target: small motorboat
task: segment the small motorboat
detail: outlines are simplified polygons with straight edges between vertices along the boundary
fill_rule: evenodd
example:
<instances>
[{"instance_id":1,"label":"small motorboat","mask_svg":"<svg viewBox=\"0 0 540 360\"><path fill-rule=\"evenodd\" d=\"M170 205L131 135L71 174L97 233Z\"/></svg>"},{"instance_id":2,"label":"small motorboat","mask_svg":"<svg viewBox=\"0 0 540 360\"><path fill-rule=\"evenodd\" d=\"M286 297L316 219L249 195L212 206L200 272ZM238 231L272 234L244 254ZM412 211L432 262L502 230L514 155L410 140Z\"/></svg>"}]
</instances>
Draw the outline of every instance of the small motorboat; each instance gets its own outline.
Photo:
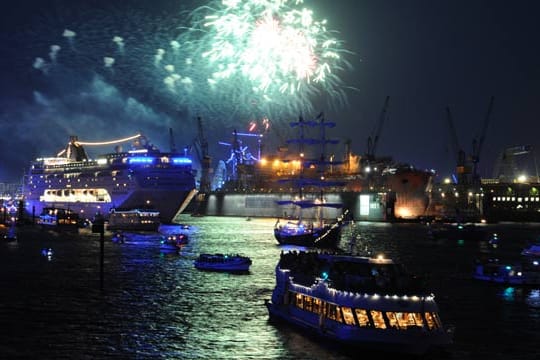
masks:
<instances>
[{"instance_id":1,"label":"small motorboat","mask_svg":"<svg viewBox=\"0 0 540 360\"><path fill-rule=\"evenodd\" d=\"M531 259L528 261L508 263L503 263L499 261L499 259L494 258L484 262L477 262L473 276L474 279L509 285L540 285L540 260L536 259Z\"/></svg>"},{"instance_id":2,"label":"small motorboat","mask_svg":"<svg viewBox=\"0 0 540 360\"><path fill-rule=\"evenodd\" d=\"M127 238L126 234L121 231L118 231L114 233L111 239L113 242L118 243L125 243L127 239Z\"/></svg>"},{"instance_id":3,"label":"small motorboat","mask_svg":"<svg viewBox=\"0 0 540 360\"><path fill-rule=\"evenodd\" d=\"M533 257L540 258L540 240L537 240L537 241L524 248L521 252L521 255L528 257Z\"/></svg>"},{"instance_id":4,"label":"small motorboat","mask_svg":"<svg viewBox=\"0 0 540 360\"><path fill-rule=\"evenodd\" d=\"M17 242L17 230L15 224L12 224L8 230L6 234L4 234L4 240L8 243L13 243Z\"/></svg>"},{"instance_id":5,"label":"small motorboat","mask_svg":"<svg viewBox=\"0 0 540 360\"><path fill-rule=\"evenodd\" d=\"M194 263L195 268L200 270L244 273L249 271L252 261L249 257L237 254L221 254L200 254Z\"/></svg>"},{"instance_id":6,"label":"small motorboat","mask_svg":"<svg viewBox=\"0 0 540 360\"><path fill-rule=\"evenodd\" d=\"M51 248L43 248L41 251L41 255L47 259L47 260L51 261L54 254L53 249Z\"/></svg>"},{"instance_id":7,"label":"small motorboat","mask_svg":"<svg viewBox=\"0 0 540 360\"><path fill-rule=\"evenodd\" d=\"M179 234L169 234L161 240L160 250L164 252L175 252L180 250L184 246L188 243L188 235L181 233Z\"/></svg>"}]
</instances>

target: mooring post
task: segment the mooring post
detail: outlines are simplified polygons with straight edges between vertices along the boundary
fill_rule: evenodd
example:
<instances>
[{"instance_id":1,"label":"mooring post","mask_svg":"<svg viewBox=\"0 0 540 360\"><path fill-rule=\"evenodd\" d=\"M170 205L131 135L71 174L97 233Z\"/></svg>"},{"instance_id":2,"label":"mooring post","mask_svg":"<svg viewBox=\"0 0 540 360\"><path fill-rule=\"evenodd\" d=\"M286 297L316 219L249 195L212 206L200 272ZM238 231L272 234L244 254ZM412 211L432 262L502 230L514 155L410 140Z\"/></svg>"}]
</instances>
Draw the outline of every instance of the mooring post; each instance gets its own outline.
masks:
<instances>
[{"instance_id":1,"label":"mooring post","mask_svg":"<svg viewBox=\"0 0 540 360\"><path fill-rule=\"evenodd\" d=\"M102 291L104 287L104 219L102 215L98 213L95 217L92 226L92 233L100 233L100 287Z\"/></svg>"}]
</instances>

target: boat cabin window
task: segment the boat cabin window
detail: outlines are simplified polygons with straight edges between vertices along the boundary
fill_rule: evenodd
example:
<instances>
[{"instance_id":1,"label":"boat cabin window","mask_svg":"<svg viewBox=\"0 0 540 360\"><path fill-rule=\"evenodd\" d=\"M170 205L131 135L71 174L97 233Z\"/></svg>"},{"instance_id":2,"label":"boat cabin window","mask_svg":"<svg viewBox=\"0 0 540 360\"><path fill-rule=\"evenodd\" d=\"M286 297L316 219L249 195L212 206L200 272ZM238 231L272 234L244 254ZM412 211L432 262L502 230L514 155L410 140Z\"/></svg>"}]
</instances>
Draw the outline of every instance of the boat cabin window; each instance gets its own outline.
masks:
<instances>
[{"instance_id":1,"label":"boat cabin window","mask_svg":"<svg viewBox=\"0 0 540 360\"><path fill-rule=\"evenodd\" d=\"M384 329L386 329L386 324L383 315L382 311L370 310L371 317L372 317L375 328Z\"/></svg>"},{"instance_id":2,"label":"boat cabin window","mask_svg":"<svg viewBox=\"0 0 540 360\"><path fill-rule=\"evenodd\" d=\"M355 313L358 320L359 325L362 327L369 327L371 326L367 312L365 309L355 309Z\"/></svg>"},{"instance_id":3,"label":"boat cabin window","mask_svg":"<svg viewBox=\"0 0 540 360\"><path fill-rule=\"evenodd\" d=\"M386 312L386 315L389 321L389 324L390 328L394 328L397 329L401 328L400 324L399 323L395 312ZM406 326L405 327L406 329Z\"/></svg>"},{"instance_id":4,"label":"boat cabin window","mask_svg":"<svg viewBox=\"0 0 540 360\"><path fill-rule=\"evenodd\" d=\"M341 314L340 307L335 304L329 303L327 303L327 315L326 315L328 318L339 322L343 322L343 320Z\"/></svg>"},{"instance_id":5,"label":"boat cabin window","mask_svg":"<svg viewBox=\"0 0 540 360\"><path fill-rule=\"evenodd\" d=\"M420 313L395 312L387 312L386 314L388 318L391 327L397 327L401 329L405 329L409 327L422 327L423 323L422 318Z\"/></svg>"},{"instance_id":6,"label":"boat cabin window","mask_svg":"<svg viewBox=\"0 0 540 360\"><path fill-rule=\"evenodd\" d=\"M432 312L426 312L425 315L426 322L429 329L431 330L439 328L441 328L441 322L436 313Z\"/></svg>"},{"instance_id":7,"label":"boat cabin window","mask_svg":"<svg viewBox=\"0 0 540 360\"><path fill-rule=\"evenodd\" d=\"M351 308L347 307L342 307L343 321L344 319L345 324L350 325L355 325L355 321L353 313Z\"/></svg>"},{"instance_id":8,"label":"boat cabin window","mask_svg":"<svg viewBox=\"0 0 540 360\"><path fill-rule=\"evenodd\" d=\"M320 299L314 298L313 301L313 309L312 311L318 314L323 313L323 309L322 302Z\"/></svg>"},{"instance_id":9,"label":"boat cabin window","mask_svg":"<svg viewBox=\"0 0 540 360\"><path fill-rule=\"evenodd\" d=\"M297 293L296 296L296 306L300 308L303 308L303 298L302 294Z\"/></svg>"},{"instance_id":10,"label":"boat cabin window","mask_svg":"<svg viewBox=\"0 0 540 360\"><path fill-rule=\"evenodd\" d=\"M312 311L312 298L308 296L305 296L304 299L304 309L307 311Z\"/></svg>"},{"instance_id":11,"label":"boat cabin window","mask_svg":"<svg viewBox=\"0 0 540 360\"><path fill-rule=\"evenodd\" d=\"M424 326L424 322L421 313L413 313L408 315L413 317L416 324L417 325L422 327Z\"/></svg>"}]
</instances>

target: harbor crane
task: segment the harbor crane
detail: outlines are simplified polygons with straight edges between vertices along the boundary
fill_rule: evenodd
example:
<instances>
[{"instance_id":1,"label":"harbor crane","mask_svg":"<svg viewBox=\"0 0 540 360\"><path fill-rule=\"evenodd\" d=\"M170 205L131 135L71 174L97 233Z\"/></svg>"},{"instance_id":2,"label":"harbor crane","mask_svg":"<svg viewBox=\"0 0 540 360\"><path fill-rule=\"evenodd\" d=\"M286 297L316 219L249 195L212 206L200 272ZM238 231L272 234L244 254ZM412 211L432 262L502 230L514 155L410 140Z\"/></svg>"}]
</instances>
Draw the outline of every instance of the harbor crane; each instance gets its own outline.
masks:
<instances>
[{"instance_id":1,"label":"harbor crane","mask_svg":"<svg viewBox=\"0 0 540 360\"><path fill-rule=\"evenodd\" d=\"M387 96L385 100L384 104L374 131L368 138L367 150L366 154L366 158L369 163L375 160L377 146L385 119L386 119L388 106L389 102L389 96Z\"/></svg>"},{"instance_id":2,"label":"harbor crane","mask_svg":"<svg viewBox=\"0 0 540 360\"><path fill-rule=\"evenodd\" d=\"M475 186L480 186L480 176L478 173L478 163L480 159L480 155L485 138L490 120L493 106L494 99L493 95L490 99L488 108L481 131L477 138L473 138L472 149L472 154L471 158L472 162L472 181Z\"/></svg>"},{"instance_id":3,"label":"harbor crane","mask_svg":"<svg viewBox=\"0 0 540 360\"><path fill-rule=\"evenodd\" d=\"M513 146L504 149L500 154L495 165L493 173L493 177L503 182L511 182L520 175L520 171L524 170L522 166L518 166L517 158L523 158L533 153L531 145L519 145ZM536 178L538 182L538 172L536 169L536 161L534 161L535 164Z\"/></svg>"},{"instance_id":4,"label":"harbor crane","mask_svg":"<svg viewBox=\"0 0 540 360\"><path fill-rule=\"evenodd\" d=\"M211 158L209 155L208 146L208 142L205 136L203 129L202 121L201 116L197 117L198 134L193 143L194 143L197 156L201 164L201 173L199 191L204 194L208 193L211 189L210 177L211 167Z\"/></svg>"},{"instance_id":5,"label":"harbor crane","mask_svg":"<svg viewBox=\"0 0 540 360\"><path fill-rule=\"evenodd\" d=\"M477 196L472 197L468 194L479 194L481 185L481 181L478 172L478 163L480 159L480 155L485 138L490 119L493 103L493 97L491 97L486 115L480 133L472 140L472 152L468 158L466 153L459 143L451 113L449 107L446 107L446 117L450 132L451 142L456 159L456 168L457 182L456 186L459 197L456 198L455 209L455 214L456 218L461 220L468 219L477 219L480 213L481 205Z\"/></svg>"},{"instance_id":6,"label":"harbor crane","mask_svg":"<svg viewBox=\"0 0 540 360\"><path fill-rule=\"evenodd\" d=\"M480 176L478 173L478 165L482 148L484 143L488 127L491 117L492 108L493 108L494 97L491 96L487 112L480 132L472 141L472 151L468 160L466 153L460 145L458 139L452 116L449 107L446 107L447 121L449 127L450 133L452 150L456 156L456 163L457 183L464 185L469 184L475 186L480 186Z\"/></svg>"},{"instance_id":7,"label":"harbor crane","mask_svg":"<svg viewBox=\"0 0 540 360\"><path fill-rule=\"evenodd\" d=\"M466 183L466 178L469 171L466 165L466 157L465 152L459 143L451 112L449 107L446 107L446 117L450 132L449 133L451 142L452 150L456 157L456 168L457 180L458 184L462 184Z\"/></svg>"}]
</instances>

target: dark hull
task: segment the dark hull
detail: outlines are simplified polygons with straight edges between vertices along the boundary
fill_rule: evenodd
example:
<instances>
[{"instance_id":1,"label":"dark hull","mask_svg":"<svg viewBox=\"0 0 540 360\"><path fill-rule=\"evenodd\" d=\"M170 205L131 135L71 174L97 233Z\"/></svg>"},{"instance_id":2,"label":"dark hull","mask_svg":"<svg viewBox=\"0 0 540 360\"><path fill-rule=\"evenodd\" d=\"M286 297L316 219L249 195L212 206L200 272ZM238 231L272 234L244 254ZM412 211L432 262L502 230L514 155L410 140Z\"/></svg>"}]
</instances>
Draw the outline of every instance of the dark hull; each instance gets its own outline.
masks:
<instances>
[{"instance_id":1,"label":"dark hull","mask_svg":"<svg viewBox=\"0 0 540 360\"><path fill-rule=\"evenodd\" d=\"M155 223L151 224L125 224L109 225L107 226L107 230L112 231L136 231L157 232L159 229L160 223Z\"/></svg>"},{"instance_id":2,"label":"dark hull","mask_svg":"<svg viewBox=\"0 0 540 360\"><path fill-rule=\"evenodd\" d=\"M341 223L335 223L335 224L322 227L323 228L315 229L311 233L303 234L289 234L281 231L277 228L274 229L274 236L280 245L291 245L307 247L329 248L333 248L337 247L341 238Z\"/></svg>"},{"instance_id":3,"label":"dark hull","mask_svg":"<svg viewBox=\"0 0 540 360\"><path fill-rule=\"evenodd\" d=\"M455 241L461 240L470 241L484 241L488 240L489 236L488 232L483 228L481 226L472 224L468 225L450 224L444 224L439 226L435 225L430 225L430 228L428 228L428 235L432 240L445 239Z\"/></svg>"}]
</instances>

